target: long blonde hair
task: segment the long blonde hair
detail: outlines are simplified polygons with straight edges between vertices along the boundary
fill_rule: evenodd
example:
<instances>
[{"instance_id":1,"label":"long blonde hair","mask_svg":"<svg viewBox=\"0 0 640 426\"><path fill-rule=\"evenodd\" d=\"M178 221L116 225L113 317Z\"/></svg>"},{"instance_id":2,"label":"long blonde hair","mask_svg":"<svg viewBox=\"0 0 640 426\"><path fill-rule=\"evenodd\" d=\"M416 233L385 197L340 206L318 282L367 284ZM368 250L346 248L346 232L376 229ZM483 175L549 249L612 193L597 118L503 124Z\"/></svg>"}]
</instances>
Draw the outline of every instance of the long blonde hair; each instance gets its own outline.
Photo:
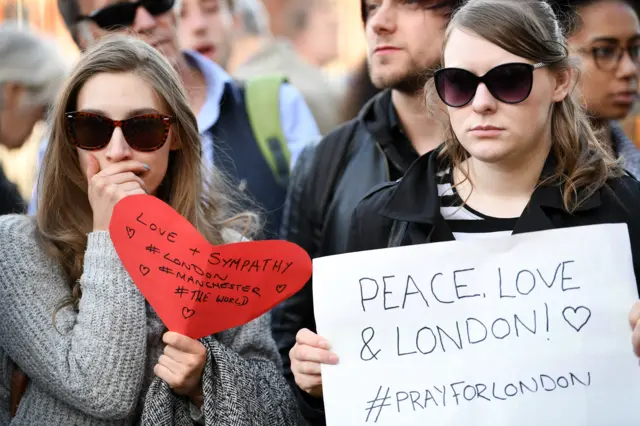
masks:
<instances>
[{"instance_id":1,"label":"long blonde hair","mask_svg":"<svg viewBox=\"0 0 640 426\"><path fill-rule=\"evenodd\" d=\"M83 271L83 263L88 233L92 232L92 210L88 200L88 187L85 173L81 170L77 150L69 140L65 125L65 113L75 110L78 92L89 78L97 74L131 72L150 84L175 119L172 132L179 148L171 152L167 172L156 195L183 216L212 244L223 244L223 228L235 227L248 237L258 229L258 219L254 214L240 211L241 199L218 171L203 172L201 143L197 127L197 123L177 74L165 58L152 47L131 37L108 36L83 54L61 91L51 115L51 132L38 183L39 197L37 216L37 230L42 244L47 253L61 265L73 290L71 299L62 303L77 306L81 293L78 281Z\"/></svg>"},{"instance_id":2,"label":"long blonde hair","mask_svg":"<svg viewBox=\"0 0 640 426\"><path fill-rule=\"evenodd\" d=\"M445 34L443 52L453 29L462 28L469 30L486 40L513 54L533 61L548 64L551 71L559 72L573 68L579 76L577 65L569 58L564 36L551 6L545 0L470 0L454 14ZM621 175L623 171L620 165L594 133L574 85L574 90L563 100L554 105L551 114L551 129L552 151L557 161L555 173L546 177L540 184L560 184L562 188L564 208L571 213L604 185L609 177ZM457 138L448 119L445 123L446 139L439 156L450 160L453 166L460 169L460 164L470 156ZM433 78L426 85L427 102L433 109L436 92Z\"/></svg>"}]
</instances>

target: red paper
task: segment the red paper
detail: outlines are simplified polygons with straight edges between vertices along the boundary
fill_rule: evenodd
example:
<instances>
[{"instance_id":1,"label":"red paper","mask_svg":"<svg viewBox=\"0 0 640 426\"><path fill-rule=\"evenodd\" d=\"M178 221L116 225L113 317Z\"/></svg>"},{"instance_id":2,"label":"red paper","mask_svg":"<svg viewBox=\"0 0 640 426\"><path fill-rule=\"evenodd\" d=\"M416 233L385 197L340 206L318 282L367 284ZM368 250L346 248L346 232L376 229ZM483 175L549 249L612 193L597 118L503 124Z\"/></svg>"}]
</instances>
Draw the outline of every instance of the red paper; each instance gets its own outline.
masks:
<instances>
[{"instance_id":1,"label":"red paper","mask_svg":"<svg viewBox=\"0 0 640 426\"><path fill-rule=\"evenodd\" d=\"M196 339L247 323L265 313L300 290L311 276L312 263L307 253L297 245L284 241L266 241L244 242L215 246L210 245L191 224L168 205L157 198L149 195L127 196L115 205L110 225L110 235L119 256L134 282L162 320L168 329Z\"/></svg>"}]
</instances>

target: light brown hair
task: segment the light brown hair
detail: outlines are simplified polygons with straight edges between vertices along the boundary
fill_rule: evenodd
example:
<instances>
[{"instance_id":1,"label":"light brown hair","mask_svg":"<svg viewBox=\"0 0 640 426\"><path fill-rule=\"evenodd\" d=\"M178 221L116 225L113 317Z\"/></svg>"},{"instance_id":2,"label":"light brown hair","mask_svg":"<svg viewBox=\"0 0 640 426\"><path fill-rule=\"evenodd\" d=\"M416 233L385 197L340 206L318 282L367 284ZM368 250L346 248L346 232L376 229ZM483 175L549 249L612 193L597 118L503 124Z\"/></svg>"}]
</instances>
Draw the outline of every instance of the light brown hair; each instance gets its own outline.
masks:
<instances>
[{"instance_id":1,"label":"light brown hair","mask_svg":"<svg viewBox=\"0 0 640 426\"><path fill-rule=\"evenodd\" d=\"M513 54L530 60L536 63L546 63L551 71L561 72L572 69L579 75L577 65L569 58L566 42L554 12L549 4L543 0L470 0L454 14L446 32L443 45L443 51L454 28L464 28L497 46ZM557 162L556 172L539 184L561 184L565 209L571 213L604 185L609 177L621 175L622 170L618 162L599 140L591 127L590 122L581 104L575 87L564 100L555 104L551 112L551 130L552 152ZM453 166L460 170L460 165L469 155L457 139L449 121L446 121L446 141L440 155L451 160ZM428 102L431 106L436 92L432 78L426 88Z\"/></svg>"},{"instance_id":2,"label":"light brown hair","mask_svg":"<svg viewBox=\"0 0 640 426\"><path fill-rule=\"evenodd\" d=\"M99 73L134 73L149 84L164 103L170 115L174 117L173 133L179 148L170 154L167 172L156 195L183 216L212 244L224 243L222 233L225 228L235 227L246 236L253 236L258 226L258 219L254 214L240 211L239 206L243 200L234 192L221 174L215 170L203 171L201 144L196 121L177 73L160 53L144 42L126 36L107 36L83 54L60 93L51 116L51 132L38 183L39 195L37 217L37 231L45 251L61 265L73 290L72 300L62 303L77 306L81 294L78 281L83 271L84 252L87 244L87 235L93 228L92 211L88 198L88 188L85 172L81 170L77 151L68 138L65 121L65 113L75 110L78 92L89 78Z\"/></svg>"}]
</instances>

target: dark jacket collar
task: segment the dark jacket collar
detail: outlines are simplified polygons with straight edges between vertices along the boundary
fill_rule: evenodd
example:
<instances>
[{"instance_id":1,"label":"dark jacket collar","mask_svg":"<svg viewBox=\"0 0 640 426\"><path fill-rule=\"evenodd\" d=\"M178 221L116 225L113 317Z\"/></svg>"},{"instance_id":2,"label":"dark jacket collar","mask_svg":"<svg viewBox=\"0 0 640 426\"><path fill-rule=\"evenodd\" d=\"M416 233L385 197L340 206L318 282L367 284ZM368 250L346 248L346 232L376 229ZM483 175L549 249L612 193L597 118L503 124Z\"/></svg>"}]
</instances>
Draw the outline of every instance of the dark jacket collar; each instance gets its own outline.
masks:
<instances>
[{"instance_id":1,"label":"dark jacket collar","mask_svg":"<svg viewBox=\"0 0 640 426\"><path fill-rule=\"evenodd\" d=\"M380 214L391 219L424 224L436 224L442 217L440 213L440 203L438 194L436 173L451 165L438 159L439 149L420 157L410 168L402 179L398 183L388 201L381 210ZM548 182L535 189L530 201L521 218L531 214L535 211L548 209L566 212L563 201L562 188L558 182ZM599 191L598 191L576 209L576 212L585 211L596 208L601 204ZM552 175L556 168L557 163L553 154L550 153L545 162L541 176L541 180Z\"/></svg>"},{"instance_id":2,"label":"dark jacket collar","mask_svg":"<svg viewBox=\"0 0 640 426\"><path fill-rule=\"evenodd\" d=\"M389 161L389 165L397 172L390 175L395 176L403 175L410 166L419 156L416 152L402 127L392 102L392 91L389 89L385 89L373 97L362 109L358 117L358 121L370 137L370 141L377 144Z\"/></svg>"},{"instance_id":3,"label":"dark jacket collar","mask_svg":"<svg viewBox=\"0 0 640 426\"><path fill-rule=\"evenodd\" d=\"M388 109L391 102L391 90L385 89L369 100L361 110L358 116L360 122L375 140L387 140L391 139L390 129L391 127L389 117Z\"/></svg>"}]
</instances>

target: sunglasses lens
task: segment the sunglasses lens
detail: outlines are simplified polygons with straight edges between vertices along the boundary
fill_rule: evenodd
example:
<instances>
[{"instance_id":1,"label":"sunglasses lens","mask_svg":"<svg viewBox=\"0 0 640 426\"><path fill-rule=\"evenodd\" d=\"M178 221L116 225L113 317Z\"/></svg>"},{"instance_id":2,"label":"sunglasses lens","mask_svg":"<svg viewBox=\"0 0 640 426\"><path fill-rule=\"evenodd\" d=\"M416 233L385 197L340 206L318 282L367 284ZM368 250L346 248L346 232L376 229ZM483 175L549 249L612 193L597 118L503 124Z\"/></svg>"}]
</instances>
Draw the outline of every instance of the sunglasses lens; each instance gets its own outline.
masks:
<instances>
[{"instance_id":1,"label":"sunglasses lens","mask_svg":"<svg viewBox=\"0 0 640 426\"><path fill-rule=\"evenodd\" d=\"M156 115L143 115L127 119L123 126L123 134L128 144L134 149L140 151L153 151L159 149L165 142L167 138L167 126L164 118Z\"/></svg>"},{"instance_id":2,"label":"sunglasses lens","mask_svg":"<svg viewBox=\"0 0 640 426\"><path fill-rule=\"evenodd\" d=\"M142 3L143 6L151 15L156 16L163 14L167 12L174 6L175 0L144 0Z\"/></svg>"},{"instance_id":3,"label":"sunglasses lens","mask_svg":"<svg viewBox=\"0 0 640 426\"><path fill-rule=\"evenodd\" d=\"M150 15L157 16L166 13L174 6L176 0L144 0L141 2L132 3L124 2L118 3L104 8L92 16L93 21L99 26L104 29L108 29L123 26L129 26L133 24L139 6L144 7Z\"/></svg>"},{"instance_id":4,"label":"sunglasses lens","mask_svg":"<svg viewBox=\"0 0 640 426\"><path fill-rule=\"evenodd\" d=\"M104 29L110 29L114 27L129 26L134 22L137 7L132 3L119 3L114 5L106 7L93 15L91 18L97 25Z\"/></svg>"},{"instance_id":5,"label":"sunglasses lens","mask_svg":"<svg viewBox=\"0 0 640 426\"><path fill-rule=\"evenodd\" d=\"M527 98L531 90L533 75L531 67L525 64L508 64L506 65L497 67L492 70L486 75L485 79L487 87L492 94L500 101L513 104L522 102Z\"/></svg>"},{"instance_id":6,"label":"sunglasses lens","mask_svg":"<svg viewBox=\"0 0 640 426\"><path fill-rule=\"evenodd\" d=\"M111 138L113 131L112 123L95 115L75 114L67 117L68 126L71 138L74 144L79 147L86 150L95 150L100 149L108 144Z\"/></svg>"},{"instance_id":7,"label":"sunglasses lens","mask_svg":"<svg viewBox=\"0 0 640 426\"><path fill-rule=\"evenodd\" d=\"M469 72L461 69L450 68L442 70L436 74L435 79L436 89L441 100L450 107L459 107L467 104L474 96L477 88L478 80L476 76Z\"/></svg>"}]
</instances>

